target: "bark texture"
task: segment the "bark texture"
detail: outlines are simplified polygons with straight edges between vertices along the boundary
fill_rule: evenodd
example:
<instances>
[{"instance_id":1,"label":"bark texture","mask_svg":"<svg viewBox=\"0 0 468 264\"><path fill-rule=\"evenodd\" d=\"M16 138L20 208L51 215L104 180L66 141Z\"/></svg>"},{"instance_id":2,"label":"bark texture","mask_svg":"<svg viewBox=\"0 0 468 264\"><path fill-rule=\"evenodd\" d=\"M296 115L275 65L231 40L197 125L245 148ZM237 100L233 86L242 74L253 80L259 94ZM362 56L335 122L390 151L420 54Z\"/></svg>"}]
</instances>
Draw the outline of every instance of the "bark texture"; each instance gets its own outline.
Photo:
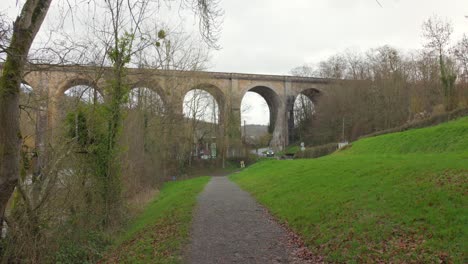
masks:
<instances>
[{"instance_id":1,"label":"bark texture","mask_svg":"<svg viewBox=\"0 0 468 264\"><path fill-rule=\"evenodd\" d=\"M51 0L27 0L24 5L20 14L16 19L13 25L13 33L10 45L7 51L7 56L2 70L2 74L0 78L0 228L3 221L4 214L8 202L19 179L19 155L21 140L21 133L19 127L19 94L24 68L30 48L36 35L40 28L50 6Z\"/></svg>"}]
</instances>

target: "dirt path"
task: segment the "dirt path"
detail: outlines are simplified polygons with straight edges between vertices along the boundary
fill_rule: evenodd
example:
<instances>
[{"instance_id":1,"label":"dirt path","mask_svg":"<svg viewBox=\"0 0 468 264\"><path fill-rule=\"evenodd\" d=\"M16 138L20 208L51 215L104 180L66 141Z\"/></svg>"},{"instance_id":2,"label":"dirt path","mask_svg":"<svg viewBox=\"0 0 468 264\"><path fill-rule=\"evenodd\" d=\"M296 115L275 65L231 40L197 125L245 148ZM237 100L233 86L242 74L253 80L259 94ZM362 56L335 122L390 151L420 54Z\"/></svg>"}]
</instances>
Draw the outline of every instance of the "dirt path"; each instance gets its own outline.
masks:
<instances>
[{"instance_id":1,"label":"dirt path","mask_svg":"<svg viewBox=\"0 0 468 264\"><path fill-rule=\"evenodd\" d=\"M185 262L189 263L204 264L215 263L219 264L228 263L302 263L294 258L292 251L287 245L287 232L270 218L263 208L259 206L249 194L225 177L213 177L199 197L192 227L192 239L187 252Z\"/></svg>"}]
</instances>

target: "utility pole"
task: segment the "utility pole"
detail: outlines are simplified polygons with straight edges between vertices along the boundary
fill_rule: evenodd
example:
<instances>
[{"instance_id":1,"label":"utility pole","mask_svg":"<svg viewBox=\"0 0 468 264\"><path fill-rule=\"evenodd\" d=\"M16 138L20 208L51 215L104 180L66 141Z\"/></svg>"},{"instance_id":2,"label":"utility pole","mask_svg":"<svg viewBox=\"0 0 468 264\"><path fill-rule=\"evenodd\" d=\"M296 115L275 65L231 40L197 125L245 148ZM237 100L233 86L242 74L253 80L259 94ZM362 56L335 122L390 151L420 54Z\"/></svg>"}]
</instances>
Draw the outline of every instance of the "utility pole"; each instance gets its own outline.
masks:
<instances>
[{"instance_id":1,"label":"utility pole","mask_svg":"<svg viewBox=\"0 0 468 264\"><path fill-rule=\"evenodd\" d=\"M342 142L345 142L345 117L343 117L342 122Z\"/></svg>"},{"instance_id":2,"label":"utility pole","mask_svg":"<svg viewBox=\"0 0 468 264\"><path fill-rule=\"evenodd\" d=\"M246 120L244 120L244 138L243 136L244 140L244 143L246 143Z\"/></svg>"}]
</instances>

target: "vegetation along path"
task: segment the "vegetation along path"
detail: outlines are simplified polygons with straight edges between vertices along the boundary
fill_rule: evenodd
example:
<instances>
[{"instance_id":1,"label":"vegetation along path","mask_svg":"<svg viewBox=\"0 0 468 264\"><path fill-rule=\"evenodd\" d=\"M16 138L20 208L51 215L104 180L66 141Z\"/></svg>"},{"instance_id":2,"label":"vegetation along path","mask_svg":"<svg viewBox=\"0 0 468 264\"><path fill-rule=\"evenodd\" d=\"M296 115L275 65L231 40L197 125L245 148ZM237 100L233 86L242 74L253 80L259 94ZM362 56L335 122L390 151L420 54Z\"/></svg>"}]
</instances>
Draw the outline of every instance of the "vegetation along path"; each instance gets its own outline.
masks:
<instances>
[{"instance_id":1,"label":"vegetation along path","mask_svg":"<svg viewBox=\"0 0 468 264\"><path fill-rule=\"evenodd\" d=\"M259 206L251 196L225 177L213 177L197 200L198 204L193 221L192 232L192 239L187 252L187 263L301 263L293 254L294 250L288 244L288 234L282 227L272 220L263 208Z\"/></svg>"}]
</instances>

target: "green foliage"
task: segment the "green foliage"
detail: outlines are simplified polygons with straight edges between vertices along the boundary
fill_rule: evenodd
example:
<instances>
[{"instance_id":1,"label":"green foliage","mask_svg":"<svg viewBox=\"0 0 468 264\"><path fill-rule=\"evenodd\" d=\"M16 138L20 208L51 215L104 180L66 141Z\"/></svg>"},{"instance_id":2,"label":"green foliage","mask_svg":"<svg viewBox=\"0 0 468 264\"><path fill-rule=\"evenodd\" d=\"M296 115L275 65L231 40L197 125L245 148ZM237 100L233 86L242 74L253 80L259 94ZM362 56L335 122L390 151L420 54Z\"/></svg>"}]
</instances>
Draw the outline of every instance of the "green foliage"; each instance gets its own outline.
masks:
<instances>
[{"instance_id":1,"label":"green foliage","mask_svg":"<svg viewBox=\"0 0 468 264\"><path fill-rule=\"evenodd\" d=\"M104 111L101 113L107 127L102 135L94 143L90 148L92 151L92 161L95 175L97 182L98 191L101 195L104 206L102 223L105 226L110 226L112 222L117 222L121 215L122 204L121 195L122 185L120 175L121 170L118 155L120 150L117 146L117 140L123 120L122 105L126 103L128 99L129 88L126 82L126 65L130 62L133 51L132 46L135 35L125 32L122 36L115 39L115 47L111 48L107 54L113 65L113 75L106 88L110 96L110 100L106 101L103 107Z\"/></svg>"},{"instance_id":2,"label":"green foliage","mask_svg":"<svg viewBox=\"0 0 468 264\"><path fill-rule=\"evenodd\" d=\"M261 162L230 178L249 191L277 217L303 236L308 246L315 254L324 256L327 262L355 263L378 262L408 263L413 262L426 263L447 262L466 263L468 236L468 215L466 191L468 187L468 117L436 127L413 130L356 141L350 148L322 158L310 160L267 161Z\"/></svg>"},{"instance_id":3,"label":"green foliage","mask_svg":"<svg viewBox=\"0 0 468 264\"><path fill-rule=\"evenodd\" d=\"M54 263L67 264L95 263L102 258L102 253L109 244L110 243L109 239L104 236L102 232L98 232L80 229L69 230L59 238L61 243L55 255Z\"/></svg>"},{"instance_id":4,"label":"green foliage","mask_svg":"<svg viewBox=\"0 0 468 264\"><path fill-rule=\"evenodd\" d=\"M334 152L338 149L338 144L334 143L329 143L331 144L327 144L313 147L308 147L303 151L299 150L295 153L294 157L297 158L316 158L328 155Z\"/></svg>"},{"instance_id":5,"label":"green foliage","mask_svg":"<svg viewBox=\"0 0 468 264\"><path fill-rule=\"evenodd\" d=\"M80 107L75 112L71 112L67 113L65 120L65 125L67 128L67 136L76 140L76 141L80 146L85 147L88 142L88 132L86 116Z\"/></svg>"},{"instance_id":6,"label":"green foliage","mask_svg":"<svg viewBox=\"0 0 468 264\"><path fill-rule=\"evenodd\" d=\"M295 153L301 150L299 145L291 145L287 147L286 148L284 151L286 153Z\"/></svg>"},{"instance_id":7,"label":"green foliage","mask_svg":"<svg viewBox=\"0 0 468 264\"><path fill-rule=\"evenodd\" d=\"M3 65L2 72L2 74L0 78L0 102L1 102L9 97L7 96L15 95L19 93L19 85L17 86L15 82L11 81L14 80L19 80L19 78L17 78L19 74L17 70L18 65L11 59L8 60L7 59Z\"/></svg>"},{"instance_id":8,"label":"green foliage","mask_svg":"<svg viewBox=\"0 0 468 264\"><path fill-rule=\"evenodd\" d=\"M188 180L166 183L157 197L151 202L140 216L131 224L117 241L115 247L105 259L126 263L181 263L182 248L188 240L193 208L196 203L196 197L203 189L210 177L200 177Z\"/></svg>"},{"instance_id":9,"label":"green foliage","mask_svg":"<svg viewBox=\"0 0 468 264\"><path fill-rule=\"evenodd\" d=\"M158 33L158 37L159 39L163 39L166 38L166 32L164 30L160 30Z\"/></svg>"},{"instance_id":10,"label":"green foliage","mask_svg":"<svg viewBox=\"0 0 468 264\"><path fill-rule=\"evenodd\" d=\"M77 153L81 153L76 158L75 170L79 173L85 175L83 181L94 186L86 192L90 209L89 212L101 219L93 219L93 225L97 222L102 226L107 227L111 224L119 221L122 207L121 202L121 184L119 176L119 171L117 154L119 150L115 146L115 138L113 139L114 145L110 145L111 140L110 123L111 118L114 114L110 106L111 102L103 104L90 104L80 103L75 111L68 113L65 119L65 134L69 139L74 139L78 147ZM86 163L86 169L80 168L80 162ZM120 114L117 120L120 125L121 119ZM116 137L118 133L111 134ZM91 217L89 215L81 217Z\"/></svg>"},{"instance_id":11,"label":"green foliage","mask_svg":"<svg viewBox=\"0 0 468 264\"><path fill-rule=\"evenodd\" d=\"M155 45L158 49L161 45L161 41L163 41L167 36L166 32L163 30L159 30L157 36L158 34L158 41L155 42Z\"/></svg>"},{"instance_id":12,"label":"green foliage","mask_svg":"<svg viewBox=\"0 0 468 264\"><path fill-rule=\"evenodd\" d=\"M109 59L115 64L118 64L122 66L129 63L131 59L132 51L132 44L134 39L134 35L130 33L126 32L124 32L123 36L116 40L116 44L115 47L109 49L108 54Z\"/></svg>"}]
</instances>

